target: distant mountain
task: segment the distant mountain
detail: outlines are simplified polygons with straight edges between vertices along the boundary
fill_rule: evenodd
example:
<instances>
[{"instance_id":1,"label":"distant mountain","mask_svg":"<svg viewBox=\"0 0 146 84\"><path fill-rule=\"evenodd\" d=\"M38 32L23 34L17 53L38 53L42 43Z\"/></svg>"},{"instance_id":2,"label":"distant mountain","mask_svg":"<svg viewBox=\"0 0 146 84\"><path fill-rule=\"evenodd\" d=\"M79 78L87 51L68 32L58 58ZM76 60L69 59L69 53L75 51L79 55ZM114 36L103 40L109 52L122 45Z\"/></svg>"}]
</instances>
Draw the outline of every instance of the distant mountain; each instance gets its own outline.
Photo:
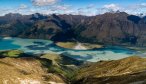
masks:
<instances>
[{"instance_id":1,"label":"distant mountain","mask_svg":"<svg viewBox=\"0 0 146 84\"><path fill-rule=\"evenodd\" d=\"M146 46L146 18L133 15L130 15L124 12L119 12L115 13L106 13L101 15L93 16L70 15L54 15L56 14L46 16L38 13L30 15L10 14L5 15L0 17L0 36L10 36L14 37L33 38L50 39L56 41L66 41L70 40L75 39L82 42L99 43L106 44L123 45L136 46L134 45L141 46Z\"/></svg>"}]
</instances>

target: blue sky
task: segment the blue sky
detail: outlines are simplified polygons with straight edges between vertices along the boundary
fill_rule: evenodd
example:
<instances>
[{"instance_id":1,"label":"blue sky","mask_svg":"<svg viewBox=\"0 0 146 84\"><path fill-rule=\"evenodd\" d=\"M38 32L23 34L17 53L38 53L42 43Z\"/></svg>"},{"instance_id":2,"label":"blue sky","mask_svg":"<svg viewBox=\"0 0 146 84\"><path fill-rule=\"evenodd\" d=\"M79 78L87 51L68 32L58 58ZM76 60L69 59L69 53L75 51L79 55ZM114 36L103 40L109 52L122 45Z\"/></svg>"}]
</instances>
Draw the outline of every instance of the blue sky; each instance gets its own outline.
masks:
<instances>
[{"instance_id":1,"label":"blue sky","mask_svg":"<svg viewBox=\"0 0 146 84\"><path fill-rule=\"evenodd\" d=\"M4 15L4 14L12 12L12 13L16 13L29 14L38 12L40 13L49 14L53 13L66 14L73 14L90 15L94 15L106 12L112 11L116 11L118 10L126 12L131 13L131 12L135 14L142 13L146 13L146 0L0 0L0 12L3 12L0 15Z\"/></svg>"},{"instance_id":2,"label":"blue sky","mask_svg":"<svg viewBox=\"0 0 146 84\"><path fill-rule=\"evenodd\" d=\"M90 4L94 4L98 6L102 6L102 5L114 3L115 4L119 4L124 6L125 5L137 4L140 3L138 4L142 3L146 3L146 0L62 0L58 2L60 3L67 4L75 6L80 7L86 6ZM21 4L32 5L31 0L0 0L0 6L7 7L15 7L20 5Z\"/></svg>"}]
</instances>

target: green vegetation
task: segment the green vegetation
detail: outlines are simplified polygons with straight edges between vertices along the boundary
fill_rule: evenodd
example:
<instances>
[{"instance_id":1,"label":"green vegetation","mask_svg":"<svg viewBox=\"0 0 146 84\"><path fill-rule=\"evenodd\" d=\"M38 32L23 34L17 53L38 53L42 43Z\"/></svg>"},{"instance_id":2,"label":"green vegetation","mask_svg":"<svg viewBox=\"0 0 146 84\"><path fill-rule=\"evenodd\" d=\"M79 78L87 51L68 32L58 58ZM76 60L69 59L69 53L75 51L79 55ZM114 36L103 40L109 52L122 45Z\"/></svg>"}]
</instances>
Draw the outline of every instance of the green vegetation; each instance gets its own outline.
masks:
<instances>
[{"instance_id":1,"label":"green vegetation","mask_svg":"<svg viewBox=\"0 0 146 84\"><path fill-rule=\"evenodd\" d=\"M19 57L23 55L25 53L23 51L17 50L9 50L7 51L1 51L0 54L2 57Z\"/></svg>"},{"instance_id":2,"label":"green vegetation","mask_svg":"<svg viewBox=\"0 0 146 84\"><path fill-rule=\"evenodd\" d=\"M68 68L69 67L63 66L59 66L61 67L57 66L54 65L49 67L48 68L49 73L52 73L61 75L67 79L68 81L72 81L74 79L74 75L77 70Z\"/></svg>"},{"instance_id":3,"label":"green vegetation","mask_svg":"<svg viewBox=\"0 0 146 84\"><path fill-rule=\"evenodd\" d=\"M45 54L43 55L39 58L44 58L52 61L52 64L58 66L58 60L62 58L57 54Z\"/></svg>"}]
</instances>

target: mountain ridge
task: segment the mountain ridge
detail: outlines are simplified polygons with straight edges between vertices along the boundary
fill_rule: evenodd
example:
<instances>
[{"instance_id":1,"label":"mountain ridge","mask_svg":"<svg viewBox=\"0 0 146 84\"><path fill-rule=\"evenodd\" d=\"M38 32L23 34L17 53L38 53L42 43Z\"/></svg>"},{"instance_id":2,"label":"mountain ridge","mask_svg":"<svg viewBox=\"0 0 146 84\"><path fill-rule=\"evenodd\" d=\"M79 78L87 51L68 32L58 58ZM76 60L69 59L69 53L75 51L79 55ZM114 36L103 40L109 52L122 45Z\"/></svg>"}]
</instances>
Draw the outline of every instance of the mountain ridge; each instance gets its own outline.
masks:
<instances>
[{"instance_id":1,"label":"mountain ridge","mask_svg":"<svg viewBox=\"0 0 146 84\"><path fill-rule=\"evenodd\" d=\"M56 14L50 15L42 15L38 13L30 15L10 14L5 15L0 17L0 36L23 37L21 38L25 38L48 39L55 41L61 41L76 40L82 42L97 43L114 45L139 46L146 46L146 41L145 43L146 38L145 33L146 35L146 19L145 17L141 17L134 15L130 15L124 12L120 12L118 13L107 13L99 15L93 16L70 15L54 15Z\"/></svg>"}]
</instances>

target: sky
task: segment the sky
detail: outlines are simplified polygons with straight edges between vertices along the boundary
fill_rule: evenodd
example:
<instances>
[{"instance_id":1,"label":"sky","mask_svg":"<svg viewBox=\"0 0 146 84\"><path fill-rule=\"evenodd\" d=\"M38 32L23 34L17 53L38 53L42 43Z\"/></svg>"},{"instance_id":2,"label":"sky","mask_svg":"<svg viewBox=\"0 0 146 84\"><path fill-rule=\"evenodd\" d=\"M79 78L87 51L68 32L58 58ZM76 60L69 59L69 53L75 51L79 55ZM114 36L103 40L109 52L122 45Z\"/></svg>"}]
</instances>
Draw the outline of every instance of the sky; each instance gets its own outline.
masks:
<instances>
[{"instance_id":1,"label":"sky","mask_svg":"<svg viewBox=\"0 0 146 84\"><path fill-rule=\"evenodd\" d=\"M107 12L118 12L116 11L126 12L132 14L146 14L146 0L0 0L0 15L4 15L8 13L17 13L24 14L24 15L36 13L49 14L54 14L52 13L61 14L66 14L81 15L85 15L90 16L100 14Z\"/></svg>"}]
</instances>

